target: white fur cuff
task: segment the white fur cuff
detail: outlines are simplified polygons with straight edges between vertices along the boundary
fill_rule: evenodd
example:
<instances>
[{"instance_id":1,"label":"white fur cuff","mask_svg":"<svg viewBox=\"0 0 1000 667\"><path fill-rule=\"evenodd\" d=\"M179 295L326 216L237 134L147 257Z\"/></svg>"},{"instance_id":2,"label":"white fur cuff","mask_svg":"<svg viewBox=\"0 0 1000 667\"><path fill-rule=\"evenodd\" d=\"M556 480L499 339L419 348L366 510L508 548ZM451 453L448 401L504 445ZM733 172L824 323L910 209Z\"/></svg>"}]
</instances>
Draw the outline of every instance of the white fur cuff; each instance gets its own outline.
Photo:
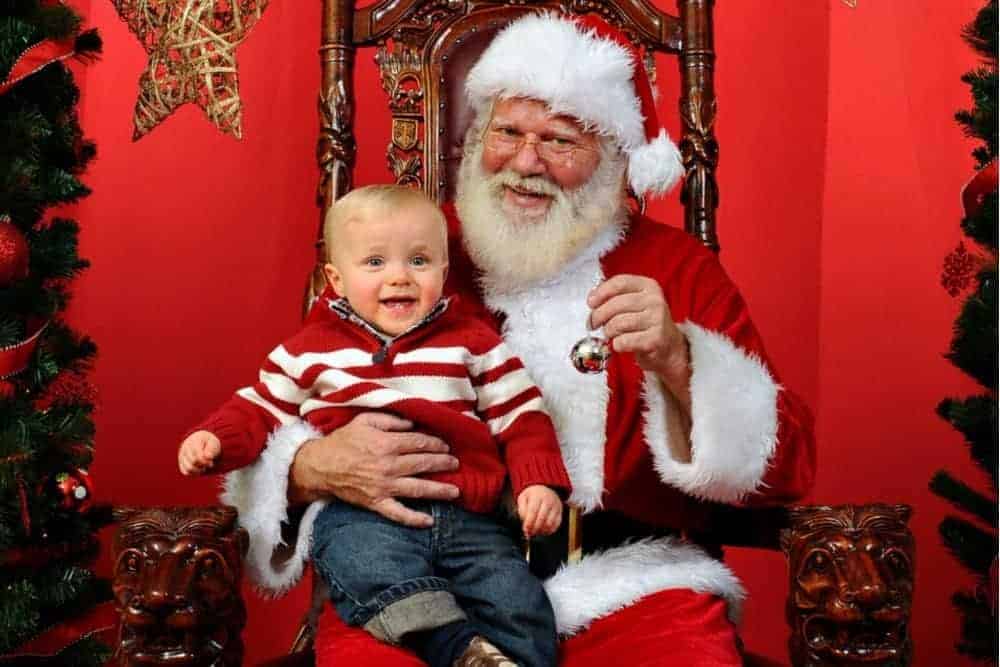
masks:
<instances>
[{"instance_id":1,"label":"white fur cuff","mask_svg":"<svg viewBox=\"0 0 1000 667\"><path fill-rule=\"evenodd\" d=\"M323 436L318 430L304 422L296 422L278 428L268 437L267 444L259 459L251 465L227 474L223 482L224 491L220 498L223 503L235 506L239 513L239 525L247 530L250 538L246 564L249 575L254 582L268 593L281 595L294 585L302 575L304 564L309 558L313 520L326 502L314 502L307 510L301 521L293 554L287 561L277 566L272 563L273 551L284 544L281 535L281 524L288 521L287 510L287 494L289 469L297 451L304 442Z\"/></svg>"},{"instance_id":2,"label":"white fur cuff","mask_svg":"<svg viewBox=\"0 0 1000 667\"><path fill-rule=\"evenodd\" d=\"M780 389L760 359L738 348L724 335L704 329L690 322L678 325L689 341L692 368L691 387L692 408L690 441L691 462L678 461L671 453L670 436L678 431L671 422L676 420L676 406L655 377L647 374L645 385L646 416L645 435L653 456L656 468L662 480L696 497L717 502L737 503L759 488L777 445L778 420L777 397Z\"/></svg>"},{"instance_id":3,"label":"white fur cuff","mask_svg":"<svg viewBox=\"0 0 1000 667\"><path fill-rule=\"evenodd\" d=\"M586 629L592 622L633 604L643 597L669 589L687 589L700 593L711 593L727 600L729 619L737 624L746 592L734 574L721 562L712 558L699 548L668 537L659 539L646 539L585 557L577 563L564 566L543 584L554 608L558 634L567 637Z\"/></svg>"}]
</instances>

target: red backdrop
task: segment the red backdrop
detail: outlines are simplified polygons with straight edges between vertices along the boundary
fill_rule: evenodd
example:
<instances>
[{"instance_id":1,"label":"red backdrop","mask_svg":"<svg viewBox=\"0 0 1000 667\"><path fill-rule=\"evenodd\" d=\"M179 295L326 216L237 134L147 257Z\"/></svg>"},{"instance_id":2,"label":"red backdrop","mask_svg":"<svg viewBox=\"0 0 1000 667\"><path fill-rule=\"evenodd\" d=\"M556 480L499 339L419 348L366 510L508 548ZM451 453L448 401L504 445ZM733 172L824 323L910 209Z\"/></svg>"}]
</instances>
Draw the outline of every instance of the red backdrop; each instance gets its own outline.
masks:
<instances>
[{"instance_id":1,"label":"red backdrop","mask_svg":"<svg viewBox=\"0 0 1000 667\"><path fill-rule=\"evenodd\" d=\"M912 503L918 546L917 593L913 627L918 665L961 664L952 647L958 635L958 617L948 609L948 595L971 581L938 543L935 527L948 508L925 489L933 470L943 466L981 487L986 484L964 455L958 436L932 412L942 397L971 391L971 385L942 358L959 304L937 285L943 256L960 240L958 190L971 173L970 145L950 117L970 100L959 76L976 62L958 35L980 1L859 0L855 9L841 2L744 2L719 2L716 11L718 134L721 146L719 225L725 263L745 293L785 383L803 394L817 414L821 460L815 503L885 501ZM246 138L241 142L219 134L196 107L184 107L139 143L131 143L131 116L145 54L106 0L76 0L106 41L103 61L83 73L82 123L100 151L86 179L95 193L78 207L84 253L94 264L79 284L71 318L101 345L95 378L100 390L98 457L92 471L102 498L117 504L211 503L218 489L213 479L185 480L176 472L175 451L182 432L251 376L270 347L296 327L318 219L314 203L320 3L275 0L238 52ZM751 648L777 658L784 655L784 563L779 553L733 552L729 558L752 592L743 631ZM388 117L370 50L358 53L357 183L384 181ZM248 663L285 651L306 603L302 587L287 599L267 603L249 593ZM676 120L677 67L660 60L661 115ZM675 195L652 210L671 224L681 224Z\"/></svg>"}]
</instances>

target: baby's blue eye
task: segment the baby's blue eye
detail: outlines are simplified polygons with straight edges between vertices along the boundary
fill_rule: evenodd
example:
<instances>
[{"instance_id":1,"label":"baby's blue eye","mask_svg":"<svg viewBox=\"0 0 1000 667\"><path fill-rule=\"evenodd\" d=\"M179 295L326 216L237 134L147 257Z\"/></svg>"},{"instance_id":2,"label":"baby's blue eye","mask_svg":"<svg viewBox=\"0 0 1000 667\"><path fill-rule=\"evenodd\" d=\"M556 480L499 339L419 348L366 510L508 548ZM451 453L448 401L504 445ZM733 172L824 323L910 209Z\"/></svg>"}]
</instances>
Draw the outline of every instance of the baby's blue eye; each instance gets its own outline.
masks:
<instances>
[{"instance_id":1,"label":"baby's blue eye","mask_svg":"<svg viewBox=\"0 0 1000 667\"><path fill-rule=\"evenodd\" d=\"M414 256L411 260L411 265L419 267L425 266L428 262L428 258L421 256Z\"/></svg>"},{"instance_id":2,"label":"baby's blue eye","mask_svg":"<svg viewBox=\"0 0 1000 667\"><path fill-rule=\"evenodd\" d=\"M370 257L365 260L365 265L372 267L380 267L383 263L383 259L380 257Z\"/></svg>"}]
</instances>

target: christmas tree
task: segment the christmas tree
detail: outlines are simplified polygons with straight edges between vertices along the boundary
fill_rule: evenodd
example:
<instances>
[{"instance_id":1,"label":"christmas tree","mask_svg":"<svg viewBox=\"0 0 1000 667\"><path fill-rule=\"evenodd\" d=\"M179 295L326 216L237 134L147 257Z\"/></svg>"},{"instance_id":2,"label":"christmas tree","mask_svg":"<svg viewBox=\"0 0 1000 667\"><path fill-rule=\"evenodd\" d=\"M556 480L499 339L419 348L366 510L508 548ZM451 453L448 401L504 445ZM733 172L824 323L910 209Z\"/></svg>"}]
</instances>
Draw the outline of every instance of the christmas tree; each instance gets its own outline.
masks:
<instances>
[{"instance_id":1,"label":"christmas tree","mask_svg":"<svg viewBox=\"0 0 1000 667\"><path fill-rule=\"evenodd\" d=\"M997 395L998 372L997 245L998 224L996 160L997 148L997 63L998 29L996 0L989 0L965 31L964 37L982 59L980 66L961 77L971 88L975 108L959 112L956 117L968 135L980 140L974 152L978 173L963 193L966 214L961 224L964 234L978 245L984 253L956 323L948 360L983 386L983 393L963 399L946 398L938 407L939 414L962 433L974 462L986 472L992 484L992 499L942 470L931 480L931 489L963 511L966 517L948 516L938 526L945 545L964 567L976 575L978 583L975 591L958 591L952 599L962 618L961 638L956 647L961 653L979 659L996 661L998 648L996 569L998 545L997 532ZM962 260L976 264L960 245Z\"/></svg>"},{"instance_id":2,"label":"christmas tree","mask_svg":"<svg viewBox=\"0 0 1000 667\"><path fill-rule=\"evenodd\" d=\"M32 642L32 655L49 655L40 643L53 633L62 637L49 660L52 664L99 665L109 656L109 650L86 631L74 636L74 620L108 597L108 582L97 579L87 566L97 549L96 531L101 519L91 505L91 484L85 470L93 458L93 388L85 378L96 347L60 318L69 300L72 281L88 264L77 255L78 223L51 214L50 208L79 200L90 192L78 178L95 153L95 145L83 139L76 112L79 92L65 60L90 61L101 47L95 31L82 31L80 17L62 3L49 0L0 0L0 662L21 655L25 643Z\"/></svg>"}]
</instances>

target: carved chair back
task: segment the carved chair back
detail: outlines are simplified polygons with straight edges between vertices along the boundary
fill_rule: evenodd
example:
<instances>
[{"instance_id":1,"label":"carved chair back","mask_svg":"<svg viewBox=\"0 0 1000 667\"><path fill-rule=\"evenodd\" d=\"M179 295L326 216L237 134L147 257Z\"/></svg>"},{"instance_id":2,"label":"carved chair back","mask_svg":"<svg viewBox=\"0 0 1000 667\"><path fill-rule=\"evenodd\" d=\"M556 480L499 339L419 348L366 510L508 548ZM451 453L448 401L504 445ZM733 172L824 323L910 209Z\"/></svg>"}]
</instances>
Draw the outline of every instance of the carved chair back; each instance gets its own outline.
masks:
<instances>
[{"instance_id":1,"label":"carved chair back","mask_svg":"<svg viewBox=\"0 0 1000 667\"><path fill-rule=\"evenodd\" d=\"M350 190L357 143L353 131L354 96L353 83L354 56L358 47L374 47L392 117L392 134L386 157L398 183L420 187L439 202L451 201L465 134L472 119L462 91L466 75L497 31L526 12L551 11L569 14L599 14L644 50L648 72L655 73L653 54L660 52L677 55L681 73L679 106L684 128L678 142L687 173L680 197L685 209L685 229L713 249L719 249L714 222L718 198L715 173L718 152L713 130L715 103L713 81L712 0L678 0L678 16L669 15L641 0L388 0L357 10L352 0L324 0L322 59L323 79L320 97L321 130L317 151L321 176L316 200L320 208L320 226L331 203ZM323 241L318 233L317 262L311 283L311 296L322 292Z\"/></svg>"}]
</instances>

